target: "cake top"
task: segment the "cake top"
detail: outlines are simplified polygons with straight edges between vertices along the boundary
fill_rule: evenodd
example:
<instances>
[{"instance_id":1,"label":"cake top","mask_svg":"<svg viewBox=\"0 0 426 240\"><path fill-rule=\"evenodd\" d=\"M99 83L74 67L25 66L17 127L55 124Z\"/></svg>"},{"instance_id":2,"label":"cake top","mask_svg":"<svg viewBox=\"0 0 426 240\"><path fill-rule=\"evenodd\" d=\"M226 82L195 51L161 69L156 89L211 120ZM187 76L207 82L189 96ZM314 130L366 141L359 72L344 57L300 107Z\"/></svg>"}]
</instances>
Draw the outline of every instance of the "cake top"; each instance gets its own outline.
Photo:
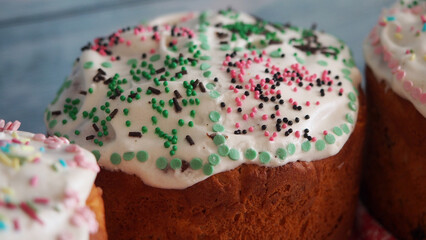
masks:
<instances>
[{"instance_id":1,"label":"cake top","mask_svg":"<svg viewBox=\"0 0 426 240\"><path fill-rule=\"evenodd\" d=\"M426 82L425 78L426 74L426 1L399 1L390 8L383 10L377 24L372 30L368 38L364 44L364 53L367 64L371 67L378 80L384 80L392 89L396 93L400 96L410 101L423 116L426 117Z\"/></svg>"},{"instance_id":2,"label":"cake top","mask_svg":"<svg viewBox=\"0 0 426 240\"><path fill-rule=\"evenodd\" d=\"M99 168L94 157L90 152L70 143L65 137L51 137L47 138L42 134L33 134L26 132L17 131L20 122L8 123L0 119L0 239L16 240L21 239L69 239L80 240L89 239L89 233L97 232L98 224L93 213L85 204L92 187Z\"/></svg>"},{"instance_id":3,"label":"cake top","mask_svg":"<svg viewBox=\"0 0 426 240\"><path fill-rule=\"evenodd\" d=\"M66 137L93 151L101 166L111 170L119 170L139 176L145 184L162 188L182 189L201 181L211 175L232 169L244 163L273 167L300 160L307 161L322 159L337 153L345 143L353 129L357 118L357 89L361 76L353 61L349 48L341 40L313 29L303 29L287 24L274 24L263 21L247 14L228 10L216 12L188 13L171 15L158 18L145 25L123 28L106 37L98 38L82 48L82 53L75 63L72 73L66 80L45 113L49 133Z\"/></svg>"}]
</instances>

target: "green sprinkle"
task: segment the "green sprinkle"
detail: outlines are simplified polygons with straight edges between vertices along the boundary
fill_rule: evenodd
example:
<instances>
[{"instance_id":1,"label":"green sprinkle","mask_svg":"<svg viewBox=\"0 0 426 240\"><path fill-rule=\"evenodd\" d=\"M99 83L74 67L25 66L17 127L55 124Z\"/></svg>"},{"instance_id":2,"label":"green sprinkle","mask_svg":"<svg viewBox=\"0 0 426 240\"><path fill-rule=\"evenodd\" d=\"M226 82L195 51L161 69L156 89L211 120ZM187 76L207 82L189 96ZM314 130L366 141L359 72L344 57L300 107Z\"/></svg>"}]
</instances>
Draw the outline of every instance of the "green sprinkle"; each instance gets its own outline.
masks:
<instances>
[{"instance_id":1,"label":"green sprinkle","mask_svg":"<svg viewBox=\"0 0 426 240\"><path fill-rule=\"evenodd\" d=\"M193 121L189 121L188 124L189 127L193 127L194 125Z\"/></svg>"},{"instance_id":2,"label":"green sprinkle","mask_svg":"<svg viewBox=\"0 0 426 240\"><path fill-rule=\"evenodd\" d=\"M346 124L342 124L341 127L344 133L349 134L350 133L350 129L349 128Z\"/></svg>"},{"instance_id":3,"label":"green sprinkle","mask_svg":"<svg viewBox=\"0 0 426 240\"><path fill-rule=\"evenodd\" d=\"M153 125L156 125L158 120L157 119L155 116L152 116L151 118Z\"/></svg>"},{"instance_id":4,"label":"green sprinkle","mask_svg":"<svg viewBox=\"0 0 426 240\"><path fill-rule=\"evenodd\" d=\"M190 113L190 115L193 119L195 117L196 113L196 111L195 110L191 110Z\"/></svg>"},{"instance_id":5,"label":"green sprinkle","mask_svg":"<svg viewBox=\"0 0 426 240\"><path fill-rule=\"evenodd\" d=\"M210 111L209 117L212 122L218 122L220 119L221 118L220 113L216 111L212 111L211 113Z\"/></svg>"},{"instance_id":6,"label":"green sprinkle","mask_svg":"<svg viewBox=\"0 0 426 240\"><path fill-rule=\"evenodd\" d=\"M356 101L356 97L354 93L352 92L351 91L348 95L348 99L349 98L351 102L355 102Z\"/></svg>"},{"instance_id":7,"label":"green sprinkle","mask_svg":"<svg viewBox=\"0 0 426 240\"><path fill-rule=\"evenodd\" d=\"M168 118L168 114L169 114L167 110L163 110L162 114L164 118Z\"/></svg>"},{"instance_id":8,"label":"green sprinkle","mask_svg":"<svg viewBox=\"0 0 426 240\"><path fill-rule=\"evenodd\" d=\"M240 156L240 152L236 149L233 148L229 150L229 154L228 155L230 159L235 161L238 160L239 160Z\"/></svg>"},{"instance_id":9,"label":"green sprinkle","mask_svg":"<svg viewBox=\"0 0 426 240\"><path fill-rule=\"evenodd\" d=\"M259 155L259 159L261 163L265 164L269 162L270 162L271 157L269 153L267 152L260 152Z\"/></svg>"},{"instance_id":10,"label":"green sprinkle","mask_svg":"<svg viewBox=\"0 0 426 240\"><path fill-rule=\"evenodd\" d=\"M93 67L94 63L91 61L87 61L89 62L85 62L83 66L84 69L88 69L92 67Z\"/></svg>"},{"instance_id":11,"label":"green sprinkle","mask_svg":"<svg viewBox=\"0 0 426 240\"><path fill-rule=\"evenodd\" d=\"M219 124L215 124L214 126L213 124L213 131L216 132L223 132L225 129L223 125Z\"/></svg>"},{"instance_id":12,"label":"green sprinkle","mask_svg":"<svg viewBox=\"0 0 426 240\"><path fill-rule=\"evenodd\" d=\"M148 130L149 129L145 126L143 126L141 130L143 131L141 132L145 134Z\"/></svg>"},{"instance_id":13,"label":"green sprinkle","mask_svg":"<svg viewBox=\"0 0 426 240\"><path fill-rule=\"evenodd\" d=\"M212 58L209 56L201 56L200 59L203 60L209 60ZM203 70L205 69L200 69ZM210 67L210 66L209 65L209 67Z\"/></svg>"},{"instance_id":14,"label":"green sprinkle","mask_svg":"<svg viewBox=\"0 0 426 240\"><path fill-rule=\"evenodd\" d=\"M222 46L221 44L220 50L225 51L226 51L230 49L230 45L228 44L223 44Z\"/></svg>"},{"instance_id":15,"label":"green sprinkle","mask_svg":"<svg viewBox=\"0 0 426 240\"><path fill-rule=\"evenodd\" d=\"M76 134L77 136L81 133L80 132L79 130L75 130L74 134L75 132L75 136Z\"/></svg>"},{"instance_id":16,"label":"green sprinkle","mask_svg":"<svg viewBox=\"0 0 426 240\"><path fill-rule=\"evenodd\" d=\"M224 144L226 140L224 136L222 135L218 135L220 134L216 135L213 139L213 143L214 141L215 145L219 145Z\"/></svg>"},{"instance_id":17,"label":"green sprinkle","mask_svg":"<svg viewBox=\"0 0 426 240\"><path fill-rule=\"evenodd\" d=\"M223 157L227 156L229 154L230 150L228 146L224 145L220 145L218 148L218 154Z\"/></svg>"},{"instance_id":18,"label":"green sprinkle","mask_svg":"<svg viewBox=\"0 0 426 240\"><path fill-rule=\"evenodd\" d=\"M204 42L200 45L201 49L205 50L209 50L210 49L210 45L206 42Z\"/></svg>"},{"instance_id":19,"label":"green sprinkle","mask_svg":"<svg viewBox=\"0 0 426 240\"><path fill-rule=\"evenodd\" d=\"M125 123L127 127L130 127L131 125L131 121L127 120Z\"/></svg>"},{"instance_id":20,"label":"green sprinkle","mask_svg":"<svg viewBox=\"0 0 426 240\"><path fill-rule=\"evenodd\" d=\"M277 154L278 158L282 160L286 158L287 154L286 150L283 148L278 148L276 151L276 156Z\"/></svg>"},{"instance_id":21,"label":"green sprinkle","mask_svg":"<svg viewBox=\"0 0 426 240\"><path fill-rule=\"evenodd\" d=\"M212 175L212 174L214 170L213 166L207 163L207 165L206 163L203 167L203 173L208 176Z\"/></svg>"},{"instance_id":22,"label":"green sprinkle","mask_svg":"<svg viewBox=\"0 0 426 240\"><path fill-rule=\"evenodd\" d=\"M202 168L202 160L199 158L195 158L193 159L192 159L190 163L190 167L194 170L197 170Z\"/></svg>"},{"instance_id":23,"label":"green sprinkle","mask_svg":"<svg viewBox=\"0 0 426 240\"><path fill-rule=\"evenodd\" d=\"M294 154L296 150L296 148L294 144L292 143L291 143L287 145L287 151L290 156Z\"/></svg>"},{"instance_id":24,"label":"green sprinkle","mask_svg":"<svg viewBox=\"0 0 426 240\"><path fill-rule=\"evenodd\" d=\"M163 157L159 157L156 161L156 164L157 168L161 169L165 169L167 167L168 163L167 159Z\"/></svg>"},{"instance_id":25,"label":"green sprinkle","mask_svg":"<svg viewBox=\"0 0 426 240\"><path fill-rule=\"evenodd\" d=\"M220 95L220 93L218 91L214 90L212 92L211 90L209 94L211 98L215 99L219 97Z\"/></svg>"},{"instance_id":26,"label":"green sprinkle","mask_svg":"<svg viewBox=\"0 0 426 240\"><path fill-rule=\"evenodd\" d=\"M333 128L333 132L338 136L341 136L342 134L342 130L338 127L337 126Z\"/></svg>"},{"instance_id":27,"label":"green sprinkle","mask_svg":"<svg viewBox=\"0 0 426 240\"><path fill-rule=\"evenodd\" d=\"M123 159L127 161L132 160L134 158L135 154L134 152L127 152L123 154Z\"/></svg>"},{"instance_id":28,"label":"green sprinkle","mask_svg":"<svg viewBox=\"0 0 426 240\"><path fill-rule=\"evenodd\" d=\"M121 158L120 154L116 153L112 153L114 154L111 154L110 159L111 163L115 165L117 165L121 163Z\"/></svg>"},{"instance_id":29,"label":"green sprinkle","mask_svg":"<svg viewBox=\"0 0 426 240\"><path fill-rule=\"evenodd\" d=\"M181 159L177 158L175 158L171 160L170 165L172 169L177 169L181 168L182 164L182 163Z\"/></svg>"},{"instance_id":30,"label":"green sprinkle","mask_svg":"<svg viewBox=\"0 0 426 240\"><path fill-rule=\"evenodd\" d=\"M208 161L212 166L216 166L220 161L220 158L218 154L214 154L214 153L210 155L209 154Z\"/></svg>"},{"instance_id":31,"label":"green sprinkle","mask_svg":"<svg viewBox=\"0 0 426 240\"><path fill-rule=\"evenodd\" d=\"M329 64L327 62L323 60L319 60L318 62L317 60L317 64L318 64L322 66L326 66Z\"/></svg>"},{"instance_id":32,"label":"green sprinkle","mask_svg":"<svg viewBox=\"0 0 426 240\"><path fill-rule=\"evenodd\" d=\"M246 156L244 157L250 160L254 160L257 156L257 154L256 150L255 150L251 148L246 150L244 155Z\"/></svg>"},{"instance_id":33,"label":"green sprinkle","mask_svg":"<svg viewBox=\"0 0 426 240\"><path fill-rule=\"evenodd\" d=\"M98 162L101 156L100 152L97 150L93 150L92 152L95 157Z\"/></svg>"},{"instance_id":34,"label":"green sprinkle","mask_svg":"<svg viewBox=\"0 0 426 240\"><path fill-rule=\"evenodd\" d=\"M315 144L315 148L319 151L322 151L325 147L325 142L322 140L317 140Z\"/></svg>"},{"instance_id":35,"label":"green sprinkle","mask_svg":"<svg viewBox=\"0 0 426 240\"><path fill-rule=\"evenodd\" d=\"M302 151L307 152L309 151L311 147L311 143L308 141L306 141L303 143L302 144L301 148L302 146Z\"/></svg>"},{"instance_id":36,"label":"green sprinkle","mask_svg":"<svg viewBox=\"0 0 426 240\"><path fill-rule=\"evenodd\" d=\"M203 63L200 65L200 69L204 71L205 70L209 69L209 68L212 66L207 63Z\"/></svg>"},{"instance_id":37,"label":"green sprinkle","mask_svg":"<svg viewBox=\"0 0 426 240\"><path fill-rule=\"evenodd\" d=\"M357 110L356 106L354 102L350 102L349 101L348 106L352 111L356 111Z\"/></svg>"},{"instance_id":38,"label":"green sprinkle","mask_svg":"<svg viewBox=\"0 0 426 240\"><path fill-rule=\"evenodd\" d=\"M203 73L203 76L207 78L211 76L211 71L207 71Z\"/></svg>"},{"instance_id":39,"label":"green sprinkle","mask_svg":"<svg viewBox=\"0 0 426 240\"><path fill-rule=\"evenodd\" d=\"M49 123L49 128L52 128L56 126L57 122L57 120L53 119L55 120L51 120Z\"/></svg>"},{"instance_id":40,"label":"green sprinkle","mask_svg":"<svg viewBox=\"0 0 426 240\"><path fill-rule=\"evenodd\" d=\"M325 139L325 140L328 144L332 144L335 143L335 139L334 135L330 134L328 134L324 137Z\"/></svg>"},{"instance_id":41,"label":"green sprinkle","mask_svg":"<svg viewBox=\"0 0 426 240\"><path fill-rule=\"evenodd\" d=\"M183 125L184 127L184 123L185 124L183 119L179 119L178 121L178 125L182 127Z\"/></svg>"},{"instance_id":42,"label":"green sprinkle","mask_svg":"<svg viewBox=\"0 0 426 240\"><path fill-rule=\"evenodd\" d=\"M155 54L157 55L154 55L150 57L150 61L153 62L158 61L160 58L160 54Z\"/></svg>"},{"instance_id":43,"label":"green sprinkle","mask_svg":"<svg viewBox=\"0 0 426 240\"><path fill-rule=\"evenodd\" d=\"M210 90L213 90L215 87L216 86L212 83L208 83L207 85L206 83L206 88Z\"/></svg>"},{"instance_id":44,"label":"green sprinkle","mask_svg":"<svg viewBox=\"0 0 426 240\"><path fill-rule=\"evenodd\" d=\"M111 68L112 66L111 62L104 62L100 65L106 68Z\"/></svg>"},{"instance_id":45,"label":"green sprinkle","mask_svg":"<svg viewBox=\"0 0 426 240\"><path fill-rule=\"evenodd\" d=\"M136 157L139 162L143 162L147 161L148 157L148 153L145 151L139 151L136 153Z\"/></svg>"},{"instance_id":46,"label":"green sprinkle","mask_svg":"<svg viewBox=\"0 0 426 240\"><path fill-rule=\"evenodd\" d=\"M278 58L281 57L281 53L282 55L281 51L277 50L272 52L271 51L270 56L274 58Z\"/></svg>"},{"instance_id":47,"label":"green sprinkle","mask_svg":"<svg viewBox=\"0 0 426 240\"><path fill-rule=\"evenodd\" d=\"M93 89L91 88L89 88L88 91L91 95L93 93Z\"/></svg>"},{"instance_id":48,"label":"green sprinkle","mask_svg":"<svg viewBox=\"0 0 426 240\"><path fill-rule=\"evenodd\" d=\"M348 114L346 114L346 118L349 123L353 124L354 122L352 115L351 116L348 112Z\"/></svg>"}]
</instances>

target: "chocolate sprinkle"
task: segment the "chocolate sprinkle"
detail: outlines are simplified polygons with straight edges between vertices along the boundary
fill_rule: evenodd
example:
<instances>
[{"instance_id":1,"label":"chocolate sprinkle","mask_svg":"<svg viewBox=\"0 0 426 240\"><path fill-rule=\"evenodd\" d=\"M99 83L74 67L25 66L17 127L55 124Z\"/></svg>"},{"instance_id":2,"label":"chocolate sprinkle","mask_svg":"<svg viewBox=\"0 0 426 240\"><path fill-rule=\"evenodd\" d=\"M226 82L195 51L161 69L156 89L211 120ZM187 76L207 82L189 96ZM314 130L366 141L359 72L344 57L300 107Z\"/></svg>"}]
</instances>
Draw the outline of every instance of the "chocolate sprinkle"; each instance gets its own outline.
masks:
<instances>
[{"instance_id":1,"label":"chocolate sprinkle","mask_svg":"<svg viewBox=\"0 0 426 240\"><path fill-rule=\"evenodd\" d=\"M176 99L178 98L173 98L173 100L174 108L177 113L180 112L181 112L182 108L179 104L178 100Z\"/></svg>"},{"instance_id":2,"label":"chocolate sprinkle","mask_svg":"<svg viewBox=\"0 0 426 240\"><path fill-rule=\"evenodd\" d=\"M57 116L61 114L61 111L59 110L55 111L52 111L51 114Z\"/></svg>"},{"instance_id":3,"label":"chocolate sprinkle","mask_svg":"<svg viewBox=\"0 0 426 240\"><path fill-rule=\"evenodd\" d=\"M182 98L182 97L178 90L174 90L174 95L175 95L177 99Z\"/></svg>"},{"instance_id":4,"label":"chocolate sprinkle","mask_svg":"<svg viewBox=\"0 0 426 240\"><path fill-rule=\"evenodd\" d=\"M114 109L110 114L109 116L112 120L118 112L118 109Z\"/></svg>"},{"instance_id":5,"label":"chocolate sprinkle","mask_svg":"<svg viewBox=\"0 0 426 240\"><path fill-rule=\"evenodd\" d=\"M195 144L192 138L188 135L187 134L185 138L186 140L191 146Z\"/></svg>"},{"instance_id":6,"label":"chocolate sprinkle","mask_svg":"<svg viewBox=\"0 0 426 240\"><path fill-rule=\"evenodd\" d=\"M94 122L92 126L97 133L99 130L98 126L97 126Z\"/></svg>"},{"instance_id":7,"label":"chocolate sprinkle","mask_svg":"<svg viewBox=\"0 0 426 240\"><path fill-rule=\"evenodd\" d=\"M95 138L95 136L94 135L90 135L86 137L86 140L91 140Z\"/></svg>"},{"instance_id":8,"label":"chocolate sprinkle","mask_svg":"<svg viewBox=\"0 0 426 240\"><path fill-rule=\"evenodd\" d=\"M158 89L152 87L148 87L148 91L149 90L153 93L157 95L161 94L161 91Z\"/></svg>"},{"instance_id":9,"label":"chocolate sprinkle","mask_svg":"<svg viewBox=\"0 0 426 240\"><path fill-rule=\"evenodd\" d=\"M129 132L128 136L131 137L136 137L141 138L142 136L143 135L139 132Z\"/></svg>"}]
</instances>

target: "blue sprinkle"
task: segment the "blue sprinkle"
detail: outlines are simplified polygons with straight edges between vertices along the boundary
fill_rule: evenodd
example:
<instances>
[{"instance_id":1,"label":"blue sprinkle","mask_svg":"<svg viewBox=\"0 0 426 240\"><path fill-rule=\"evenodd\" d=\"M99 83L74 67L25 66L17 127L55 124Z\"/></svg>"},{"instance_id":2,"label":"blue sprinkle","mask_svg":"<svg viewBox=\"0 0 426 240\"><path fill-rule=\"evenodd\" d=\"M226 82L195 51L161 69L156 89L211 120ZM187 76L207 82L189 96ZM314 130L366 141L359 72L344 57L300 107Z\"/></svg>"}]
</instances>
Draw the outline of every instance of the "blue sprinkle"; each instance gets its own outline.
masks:
<instances>
[{"instance_id":1,"label":"blue sprinkle","mask_svg":"<svg viewBox=\"0 0 426 240\"><path fill-rule=\"evenodd\" d=\"M66 166L67 168L67 163L62 159L59 159L60 164L65 168Z\"/></svg>"},{"instance_id":2,"label":"blue sprinkle","mask_svg":"<svg viewBox=\"0 0 426 240\"><path fill-rule=\"evenodd\" d=\"M6 224L2 221L0 221L0 230L6 230Z\"/></svg>"},{"instance_id":3,"label":"blue sprinkle","mask_svg":"<svg viewBox=\"0 0 426 240\"><path fill-rule=\"evenodd\" d=\"M44 147L40 147L39 151L41 152L45 152L45 148Z\"/></svg>"},{"instance_id":4,"label":"blue sprinkle","mask_svg":"<svg viewBox=\"0 0 426 240\"><path fill-rule=\"evenodd\" d=\"M5 153L9 153L10 151L10 144L6 144L5 146L0 147L0 150Z\"/></svg>"},{"instance_id":5,"label":"blue sprinkle","mask_svg":"<svg viewBox=\"0 0 426 240\"><path fill-rule=\"evenodd\" d=\"M393 16L388 16L387 19L387 21L395 21L396 18Z\"/></svg>"},{"instance_id":6,"label":"blue sprinkle","mask_svg":"<svg viewBox=\"0 0 426 240\"><path fill-rule=\"evenodd\" d=\"M423 24L422 32L426 32L426 23Z\"/></svg>"}]
</instances>

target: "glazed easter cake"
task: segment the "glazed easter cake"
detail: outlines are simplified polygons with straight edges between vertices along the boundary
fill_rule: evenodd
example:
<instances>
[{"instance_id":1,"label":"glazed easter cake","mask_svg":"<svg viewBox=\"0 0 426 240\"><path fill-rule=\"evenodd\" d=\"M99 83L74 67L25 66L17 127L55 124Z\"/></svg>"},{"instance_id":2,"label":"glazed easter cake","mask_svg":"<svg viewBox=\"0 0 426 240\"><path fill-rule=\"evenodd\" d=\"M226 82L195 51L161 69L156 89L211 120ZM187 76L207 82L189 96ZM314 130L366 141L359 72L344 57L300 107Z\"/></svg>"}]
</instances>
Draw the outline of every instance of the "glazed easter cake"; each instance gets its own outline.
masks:
<instances>
[{"instance_id":1,"label":"glazed easter cake","mask_svg":"<svg viewBox=\"0 0 426 240\"><path fill-rule=\"evenodd\" d=\"M425 155L426 143L426 46L426 1L399 1L391 7L383 11L376 26L372 30L369 37L364 44L364 53L367 65L366 75L369 110L368 139L363 181L363 199L372 214L399 239L426 239L426 159Z\"/></svg>"},{"instance_id":2,"label":"glazed easter cake","mask_svg":"<svg viewBox=\"0 0 426 240\"><path fill-rule=\"evenodd\" d=\"M75 63L72 73L63 84L54 100L45 111L46 122L49 134L66 137L92 150L102 168L96 183L104 188L107 224L110 237L118 239L271 238L317 238L340 239L348 237L352 225L357 196L364 123L363 106L358 99L358 88L362 77L353 62L349 48L339 39L312 29L303 29L287 24L272 24L232 9L216 12L187 13L164 16L151 21L146 25L124 28L105 37L97 38L82 48L82 54Z\"/></svg>"},{"instance_id":3,"label":"glazed easter cake","mask_svg":"<svg viewBox=\"0 0 426 240\"><path fill-rule=\"evenodd\" d=\"M94 181L99 168L93 155L89 152L72 144L65 138L51 137L47 138L42 134L32 134L27 132L17 131L20 125L18 121L6 123L0 119L0 239L17 240L37 239L44 240L56 239L63 240L107 239L105 228L103 203L100 189L94 187Z\"/></svg>"}]
</instances>

